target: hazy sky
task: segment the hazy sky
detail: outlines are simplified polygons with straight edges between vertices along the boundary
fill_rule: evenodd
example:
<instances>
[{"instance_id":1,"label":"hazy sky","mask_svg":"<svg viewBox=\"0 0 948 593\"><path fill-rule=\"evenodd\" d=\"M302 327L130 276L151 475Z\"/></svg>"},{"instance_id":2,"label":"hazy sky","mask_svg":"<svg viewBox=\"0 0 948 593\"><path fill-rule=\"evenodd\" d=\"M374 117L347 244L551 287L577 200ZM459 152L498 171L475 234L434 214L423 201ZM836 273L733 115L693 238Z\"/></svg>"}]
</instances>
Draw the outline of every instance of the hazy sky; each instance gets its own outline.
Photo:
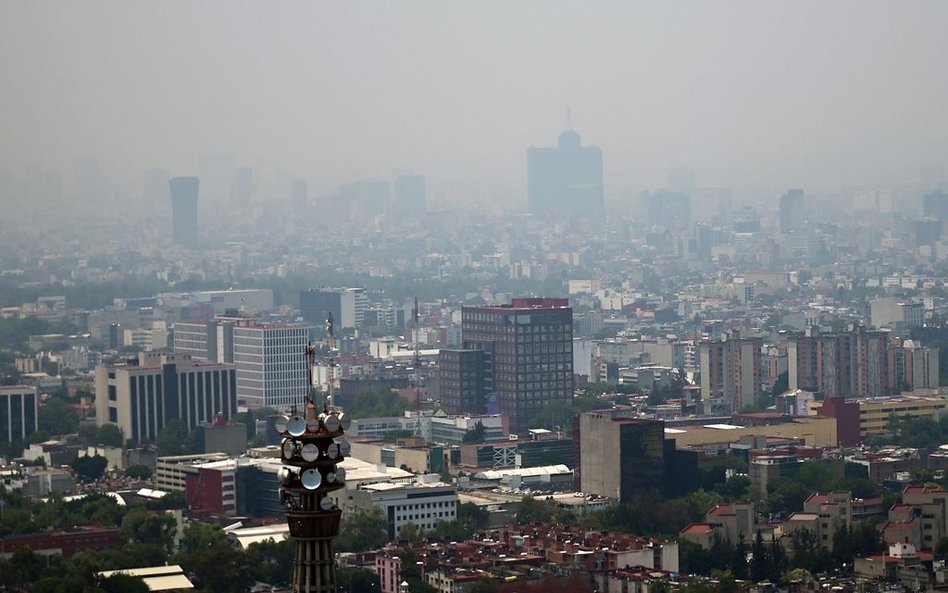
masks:
<instances>
[{"instance_id":1,"label":"hazy sky","mask_svg":"<svg viewBox=\"0 0 948 593\"><path fill-rule=\"evenodd\" d=\"M565 124L567 104L583 141L603 148L607 193L662 186L670 167L693 167L700 185L830 186L914 178L923 164L948 161L948 1L837 1L655 2L456 1L409 2L111 1L53 2L1 0L0 11L0 169L15 170L36 161L67 170L74 156L94 156L104 171L132 186L146 168L162 166L177 174L192 173L201 154L227 152L265 176L279 170L306 177L317 190L359 177L388 177L408 168L427 175L434 191L450 195L523 195L528 145L551 145Z\"/></svg>"}]
</instances>

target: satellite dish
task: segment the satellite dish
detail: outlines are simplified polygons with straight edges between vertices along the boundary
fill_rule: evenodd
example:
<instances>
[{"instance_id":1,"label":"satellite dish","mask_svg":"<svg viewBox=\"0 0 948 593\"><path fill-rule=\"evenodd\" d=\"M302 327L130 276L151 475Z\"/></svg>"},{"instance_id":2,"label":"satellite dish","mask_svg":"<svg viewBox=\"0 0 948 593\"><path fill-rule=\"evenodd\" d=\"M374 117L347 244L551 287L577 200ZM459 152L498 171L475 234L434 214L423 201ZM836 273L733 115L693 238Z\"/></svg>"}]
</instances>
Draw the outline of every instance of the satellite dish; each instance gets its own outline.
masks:
<instances>
[{"instance_id":1,"label":"satellite dish","mask_svg":"<svg viewBox=\"0 0 948 593\"><path fill-rule=\"evenodd\" d=\"M333 506L333 500L327 496L325 496L319 501L319 505L322 510L327 511L331 510Z\"/></svg>"},{"instance_id":2,"label":"satellite dish","mask_svg":"<svg viewBox=\"0 0 948 593\"><path fill-rule=\"evenodd\" d=\"M319 431L319 423L317 419L307 420L307 430L314 433Z\"/></svg>"},{"instance_id":3,"label":"satellite dish","mask_svg":"<svg viewBox=\"0 0 948 593\"><path fill-rule=\"evenodd\" d=\"M344 456L348 456L351 452L351 446L349 442L345 440L339 441L340 455Z\"/></svg>"},{"instance_id":4,"label":"satellite dish","mask_svg":"<svg viewBox=\"0 0 948 593\"><path fill-rule=\"evenodd\" d=\"M347 415L343 413L339 413L339 420L343 431L348 431L351 425L351 418Z\"/></svg>"},{"instance_id":5,"label":"satellite dish","mask_svg":"<svg viewBox=\"0 0 948 593\"><path fill-rule=\"evenodd\" d=\"M327 454L329 458L334 459L338 458L340 453L340 448L338 444L334 442L328 446L327 450Z\"/></svg>"},{"instance_id":6,"label":"satellite dish","mask_svg":"<svg viewBox=\"0 0 948 593\"><path fill-rule=\"evenodd\" d=\"M336 473L333 471L329 471L331 472L327 472L326 477L327 482L332 483L336 481Z\"/></svg>"},{"instance_id":7,"label":"satellite dish","mask_svg":"<svg viewBox=\"0 0 948 593\"><path fill-rule=\"evenodd\" d=\"M283 439L282 450L284 459L291 459L295 456L296 450L296 445L294 441L290 439Z\"/></svg>"},{"instance_id":8,"label":"satellite dish","mask_svg":"<svg viewBox=\"0 0 948 593\"><path fill-rule=\"evenodd\" d=\"M290 468L286 467L281 467L279 471L278 476L280 483L286 486L290 486L292 481L295 479L296 475Z\"/></svg>"},{"instance_id":9,"label":"satellite dish","mask_svg":"<svg viewBox=\"0 0 948 593\"><path fill-rule=\"evenodd\" d=\"M301 455L304 460L310 462L314 461L318 458L319 452L317 446L313 443L308 443L302 447L301 451Z\"/></svg>"},{"instance_id":10,"label":"satellite dish","mask_svg":"<svg viewBox=\"0 0 948 593\"><path fill-rule=\"evenodd\" d=\"M346 473L344 468L338 467L335 472L336 476L336 481L340 483L344 482L345 481Z\"/></svg>"},{"instance_id":11,"label":"satellite dish","mask_svg":"<svg viewBox=\"0 0 948 593\"><path fill-rule=\"evenodd\" d=\"M337 432L340 428L340 421L337 415L332 414L327 417L325 421L325 425L326 429L330 432Z\"/></svg>"},{"instance_id":12,"label":"satellite dish","mask_svg":"<svg viewBox=\"0 0 948 593\"><path fill-rule=\"evenodd\" d=\"M287 430L291 436L298 437L303 435L306 430L306 421L300 416L293 416L287 423Z\"/></svg>"},{"instance_id":13,"label":"satellite dish","mask_svg":"<svg viewBox=\"0 0 948 593\"><path fill-rule=\"evenodd\" d=\"M314 490L320 487L322 480L318 471L314 469L309 469L302 472L301 479L302 485L309 490Z\"/></svg>"},{"instance_id":14,"label":"satellite dish","mask_svg":"<svg viewBox=\"0 0 948 593\"><path fill-rule=\"evenodd\" d=\"M276 419L275 424L275 428L278 433L284 433L287 428L287 418L281 415Z\"/></svg>"}]
</instances>

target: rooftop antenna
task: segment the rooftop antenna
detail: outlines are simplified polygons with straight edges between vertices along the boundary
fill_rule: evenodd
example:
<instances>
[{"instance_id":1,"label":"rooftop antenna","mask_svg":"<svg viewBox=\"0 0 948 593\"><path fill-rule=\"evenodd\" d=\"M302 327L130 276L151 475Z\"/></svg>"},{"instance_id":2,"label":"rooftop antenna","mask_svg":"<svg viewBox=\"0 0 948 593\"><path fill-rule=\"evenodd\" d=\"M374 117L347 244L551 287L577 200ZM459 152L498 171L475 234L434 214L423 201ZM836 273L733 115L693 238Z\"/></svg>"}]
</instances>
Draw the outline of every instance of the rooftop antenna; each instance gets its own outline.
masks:
<instances>
[{"instance_id":1,"label":"rooftop antenna","mask_svg":"<svg viewBox=\"0 0 948 593\"><path fill-rule=\"evenodd\" d=\"M417 295L414 299L413 316L413 331L414 353L414 379L415 411L416 415L414 436L421 436L420 407L420 366L421 362L418 335L419 319L420 319Z\"/></svg>"},{"instance_id":2,"label":"rooftop antenna","mask_svg":"<svg viewBox=\"0 0 948 593\"><path fill-rule=\"evenodd\" d=\"M333 403L333 392L336 362L333 355L335 347L334 332L334 322L332 312L328 312L326 322L326 330L328 337L329 356L328 363L328 386L326 399L324 403L324 411L328 412Z\"/></svg>"},{"instance_id":3,"label":"rooftop antenna","mask_svg":"<svg viewBox=\"0 0 948 593\"><path fill-rule=\"evenodd\" d=\"M308 402L313 403L315 399L315 378L316 350L311 340L309 341L305 349L305 355L307 362L307 377L308 385L307 394ZM305 409L307 402L304 401L303 409Z\"/></svg>"}]
</instances>

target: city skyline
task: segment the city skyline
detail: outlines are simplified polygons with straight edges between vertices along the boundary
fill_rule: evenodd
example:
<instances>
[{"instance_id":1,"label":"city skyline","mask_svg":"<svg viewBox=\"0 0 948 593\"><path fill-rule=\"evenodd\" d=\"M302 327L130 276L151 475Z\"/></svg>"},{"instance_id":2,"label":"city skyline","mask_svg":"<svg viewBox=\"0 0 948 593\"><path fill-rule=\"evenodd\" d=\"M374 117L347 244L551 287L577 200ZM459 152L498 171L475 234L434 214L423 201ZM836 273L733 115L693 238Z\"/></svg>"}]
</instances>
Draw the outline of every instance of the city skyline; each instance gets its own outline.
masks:
<instances>
[{"instance_id":1,"label":"city skyline","mask_svg":"<svg viewBox=\"0 0 948 593\"><path fill-rule=\"evenodd\" d=\"M240 3L221 13L207 6L177 4L169 15L150 6L106 3L84 8L19 3L6 8L0 77L10 83L1 122L9 133L0 148L0 171L17 176L33 163L70 175L92 159L124 194L138 195L142 172L157 167L203 177L201 163L229 158L256 171L257 196L267 197L296 178L307 178L318 192L365 177L391 177L408 170L425 171L430 192L448 201L505 199L526 195L523 148L543 144L565 125L568 106L576 129L603 149L607 199L664 186L667 171L682 166L695 170L700 186L836 188L867 183L898 183L916 179L921 168L940 161L948 141L939 123L939 107L948 101L948 83L934 39L948 7L931 1L896 7L880 2L821 5L728 3L722 8L687 2L597 7L581 13L564 4L489 5L480 9L414 3L398 7L292 4L281 14ZM862 34L844 42L838 36L858 7ZM59 42L47 43L53 30Z\"/></svg>"}]
</instances>

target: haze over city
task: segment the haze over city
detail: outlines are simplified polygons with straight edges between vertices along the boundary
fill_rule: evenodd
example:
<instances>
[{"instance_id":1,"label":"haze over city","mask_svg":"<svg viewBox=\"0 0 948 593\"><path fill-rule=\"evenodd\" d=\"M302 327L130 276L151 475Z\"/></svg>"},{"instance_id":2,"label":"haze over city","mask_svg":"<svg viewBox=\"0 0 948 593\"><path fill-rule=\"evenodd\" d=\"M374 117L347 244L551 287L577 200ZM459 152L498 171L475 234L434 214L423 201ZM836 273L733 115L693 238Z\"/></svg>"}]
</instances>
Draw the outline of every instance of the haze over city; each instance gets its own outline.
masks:
<instances>
[{"instance_id":1,"label":"haze over city","mask_svg":"<svg viewBox=\"0 0 948 593\"><path fill-rule=\"evenodd\" d=\"M522 200L525 192L524 147L548 145L566 124L567 108L586 143L603 148L607 201L663 186L671 168L692 168L701 186L776 189L793 185L826 192L869 183L915 181L922 166L943 162L948 145L943 108L948 102L948 81L941 28L948 18L948 6L935 0L918 2L620 2L334 3L287 2L282 4L105 1L89 3L6 2L0 22L0 77L4 82L0 171L14 176L33 163L64 172L67 189L74 159L91 157L124 194L139 194L142 172L156 166L183 174L198 174L206 155L226 155L255 168L261 195L287 193L291 177L306 177L317 192L362 177L386 177L402 170L425 171L432 193L448 200Z\"/></svg>"},{"instance_id":2,"label":"haze over city","mask_svg":"<svg viewBox=\"0 0 948 593\"><path fill-rule=\"evenodd\" d=\"M948 591L948 84L947 1L681 1L164 1L12 2L0 2L0 591L20 593L792 593L935 593Z\"/></svg>"}]
</instances>

